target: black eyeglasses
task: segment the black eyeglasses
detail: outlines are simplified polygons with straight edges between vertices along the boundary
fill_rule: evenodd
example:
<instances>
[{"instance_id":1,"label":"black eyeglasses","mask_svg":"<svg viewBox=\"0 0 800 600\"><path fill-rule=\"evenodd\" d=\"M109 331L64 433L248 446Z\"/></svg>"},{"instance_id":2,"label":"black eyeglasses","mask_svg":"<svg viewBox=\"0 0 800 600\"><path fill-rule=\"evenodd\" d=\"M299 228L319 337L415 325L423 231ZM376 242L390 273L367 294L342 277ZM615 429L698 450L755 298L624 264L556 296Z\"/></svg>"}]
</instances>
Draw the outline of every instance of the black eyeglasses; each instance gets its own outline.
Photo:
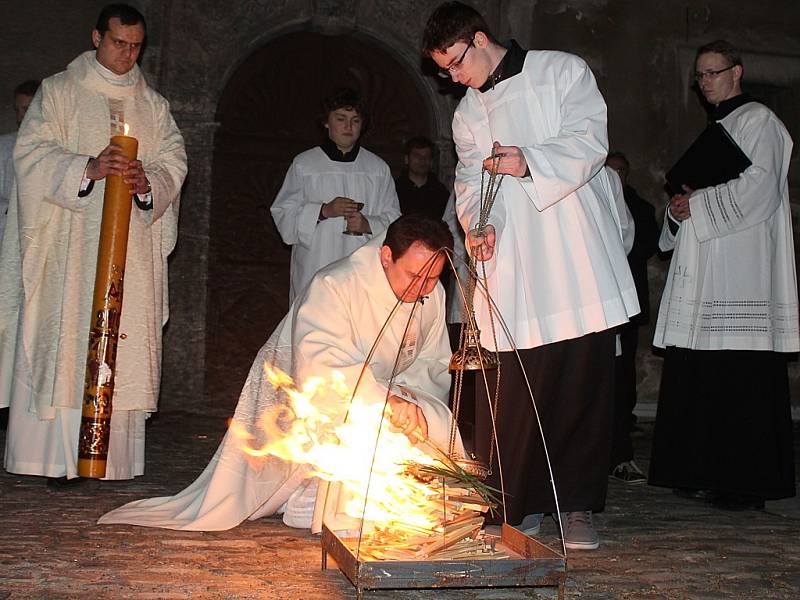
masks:
<instances>
[{"instance_id":1,"label":"black eyeglasses","mask_svg":"<svg viewBox=\"0 0 800 600\"><path fill-rule=\"evenodd\" d=\"M714 79L722 73L732 69L737 65L733 64L726 68L718 70L710 70L703 72L694 72L694 78L698 83L703 81L706 78Z\"/></svg>"},{"instance_id":2,"label":"black eyeglasses","mask_svg":"<svg viewBox=\"0 0 800 600\"><path fill-rule=\"evenodd\" d=\"M454 62L446 68L439 68L438 75L443 78L450 78L452 74L458 71L461 67L464 59L468 51L474 44L474 37L469 43L459 58L459 59Z\"/></svg>"}]
</instances>

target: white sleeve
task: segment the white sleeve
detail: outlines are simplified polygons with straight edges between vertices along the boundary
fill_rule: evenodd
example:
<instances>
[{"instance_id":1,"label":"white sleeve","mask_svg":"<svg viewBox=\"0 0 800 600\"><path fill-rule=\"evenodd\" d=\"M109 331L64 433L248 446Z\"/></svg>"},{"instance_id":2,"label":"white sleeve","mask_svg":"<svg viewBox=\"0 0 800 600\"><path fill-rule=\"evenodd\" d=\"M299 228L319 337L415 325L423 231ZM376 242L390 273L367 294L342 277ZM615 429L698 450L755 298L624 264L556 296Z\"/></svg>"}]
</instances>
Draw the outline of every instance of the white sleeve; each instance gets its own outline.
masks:
<instances>
[{"instance_id":1,"label":"white sleeve","mask_svg":"<svg viewBox=\"0 0 800 600\"><path fill-rule=\"evenodd\" d=\"M625 254L628 255L633 248L635 236L635 223L632 215L624 199L624 190L620 178L614 169L606 167L606 171L608 175L611 192L614 203L613 205L616 210L616 220L618 221Z\"/></svg>"},{"instance_id":2,"label":"white sleeve","mask_svg":"<svg viewBox=\"0 0 800 600\"><path fill-rule=\"evenodd\" d=\"M349 389L354 390L358 386L358 395L366 400L382 401L386 398L387 386L377 381L369 368L363 370L366 357L358 343L358 332L353 328L358 324L359 315L352 315L348 290L322 276L313 278L302 297L295 304L295 317L292 338L295 376L297 381L302 382L312 376L328 376L334 371L341 372Z\"/></svg>"},{"instance_id":3,"label":"white sleeve","mask_svg":"<svg viewBox=\"0 0 800 600\"><path fill-rule=\"evenodd\" d=\"M590 69L582 59L571 55L563 57L562 74L568 79L563 84L559 130L555 135L534 146L520 148L525 156L531 177L518 178L520 184L536 207L541 211L571 194L584 185L602 168L608 150L606 105Z\"/></svg>"},{"instance_id":4,"label":"white sleeve","mask_svg":"<svg viewBox=\"0 0 800 600\"><path fill-rule=\"evenodd\" d=\"M753 163L737 178L716 186L695 191L689 198L690 212L697 238L701 242L740 232L768 219L780 207L782 196L782 187L785 183L780 174L785 171L784 165L791 153L791 140L782 125L770 111L764 109L754 114L752 118L746 120L738 135L739 144Z\"/></svg>"},{"instance_id":5,"label":"white sleeve","mask_svg":"<svg viewBox=\"0 0 800 600\"><path fill-rule=\"evenodd\" d=\"M401 215L395 184L388 166L384 163L385 171L379 179L378 189L375 190L375 198L367 199L371 202L375 202L374 206L379 207L377 211L365 217L368 221L373 235L388 228L389 225Z\"/></svg>"},{"instance_id":6,"label":"white sleeve","mask_svg":"<svg viewBox=\"0 0 800 600\"><path fill-rule=\"evenodd\" d=\"M296 158L290 166L283 183L274 201L270 210L276 226L284 243L290 245L301 244L307 247L311 245L319 218L322 202L307 202L304 186L305 182Z\"/></svg>"},{"instance_id":7,"label":"white sleeve","mask_svg":"<svg viewBox=\"0 0 800 600\"><path fill-rule=\"evenodd\" d=\"M165 100L160 103L155 126L159 129L158 150L156 154L146 162L143 162L143 168L151 187L151 200L153 204L151 219L156 221L169 212L169 218L177 221L181 189L187 173L187 159L183 138L169 110L169 105ZM147 194L139 196L146 203Z\"/></svg>"},{"instance_id":8,"label":"white sleeve","mask_svg":"<svg viewBox=\"0 0 800 600\"><path fill-rule=\"evenodd\" d=\"M481 203L481 181L483 160L490 149L483 150L477 147L470 124L463 114L457 110L454 116L453 125L453 137L459 159L456 168L456 179L454 185L456 211L460 222L465 232L475 229L479 222ZM489 215L488 224L493 224L499 237L505 223L505 215L502 202L495 202Z\"/></svg>"},{"instance_id":9,"label":"white sleeve","mask_svg":"<svg viewBox=\"0 0 800 600\"><path fill-rule=\"evenodd\" d=\"M14 152L14 168L20 196L25 202L24 218L28 217L36 221L35 215L43 201L73 211L82 211L95 200L90 197L78 197L86 167L91 156L74 153L67 149L66 133L62 125L67 119L63 112L70 109L59 101L59 94L52 82L45 80L36 93L19 131Z\"/></svg>"}]
</instances>

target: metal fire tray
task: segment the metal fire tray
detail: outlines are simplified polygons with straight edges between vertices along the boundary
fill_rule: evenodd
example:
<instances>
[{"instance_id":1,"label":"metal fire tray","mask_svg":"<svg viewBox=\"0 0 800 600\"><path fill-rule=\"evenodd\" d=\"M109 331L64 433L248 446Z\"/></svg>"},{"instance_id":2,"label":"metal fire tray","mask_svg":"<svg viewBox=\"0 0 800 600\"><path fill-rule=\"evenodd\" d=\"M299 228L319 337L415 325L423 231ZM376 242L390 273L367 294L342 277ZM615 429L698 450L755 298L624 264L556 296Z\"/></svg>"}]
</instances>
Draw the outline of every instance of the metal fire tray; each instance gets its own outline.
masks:
<instances>
[{"instance_id":1,"label":"metal fire tray","mask_svg":"<svg viewBox=\"0 0 800 600\"><path fill-rule=\"evenodd\" d=\"M558 599L563 598L566 573L566 557L504 523L496 548L505 552L511 558L469 560L463 559L399 561L383 560L358 560L355 554L357 538L341 538L323 525L321 541L322 549L322 570L328 569L328 554L335 561L336 565L357 590L357 596L360 600L366 590L452 588L507 588L558 587Z\"/></svg>"}]
</instances>

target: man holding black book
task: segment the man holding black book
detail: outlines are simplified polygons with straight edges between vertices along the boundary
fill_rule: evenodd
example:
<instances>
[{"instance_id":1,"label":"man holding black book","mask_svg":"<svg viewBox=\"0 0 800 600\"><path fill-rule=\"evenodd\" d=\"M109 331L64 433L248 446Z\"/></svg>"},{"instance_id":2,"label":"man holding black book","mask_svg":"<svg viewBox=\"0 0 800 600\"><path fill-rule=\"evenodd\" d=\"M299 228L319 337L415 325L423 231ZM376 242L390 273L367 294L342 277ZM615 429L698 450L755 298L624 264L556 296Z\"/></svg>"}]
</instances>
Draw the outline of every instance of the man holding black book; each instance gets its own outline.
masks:
<instances>
[{"instance_id":1,"label":"man holding black book","mask_svg":"<svg viewBox=\"0 0 800 600\"><path fill-rule=\"evenodd\" d=\"M673 487L679 495L707 499L720 508L738 510L763 508L765 500L795 496L792 432L786 353L799 351L797 290L787 176L793 141L774 112L742 92L743 64L737 51L726 41L717 41L701 47L696 53L695 75L700 91L711 106L711 125L731 140L718 142L721 151L734 158L740 150L746 158L736 175L705 181L702 187L692 183L690 174L683 180L667 177L671 184L683 188L670 199L660 242L662 251L675 249L658 316L654 345L666 348L650 472L650 484ZM707 150L690 160L697 170L726 172ZM670 174L692 172L677 165Z\"/></svg>"}]
</instances>

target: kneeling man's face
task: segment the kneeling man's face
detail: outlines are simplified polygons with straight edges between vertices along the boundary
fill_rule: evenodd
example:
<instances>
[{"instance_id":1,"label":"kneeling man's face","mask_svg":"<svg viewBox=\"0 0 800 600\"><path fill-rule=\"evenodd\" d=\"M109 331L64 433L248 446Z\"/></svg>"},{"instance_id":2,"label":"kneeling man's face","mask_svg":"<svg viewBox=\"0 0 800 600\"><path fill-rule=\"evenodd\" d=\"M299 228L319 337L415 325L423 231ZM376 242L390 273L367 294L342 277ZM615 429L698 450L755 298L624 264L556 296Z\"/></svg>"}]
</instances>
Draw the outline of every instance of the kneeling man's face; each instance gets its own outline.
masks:
<instances>
[{"instance_id":1,"label":"kneeling man's face","mask_svg":"<svg viewBox=\"0 0 800 600\"><path fill-rule=\"evenodd\" d=\"M429 249L422 243L417 241L413 243L401 257L394 261L391 249L387 246L381 247L381 263L390 286L398 300L409 303L414 302L433 291L441 275L445 262L445 257Z\"/></svg>"}]
</instances>

